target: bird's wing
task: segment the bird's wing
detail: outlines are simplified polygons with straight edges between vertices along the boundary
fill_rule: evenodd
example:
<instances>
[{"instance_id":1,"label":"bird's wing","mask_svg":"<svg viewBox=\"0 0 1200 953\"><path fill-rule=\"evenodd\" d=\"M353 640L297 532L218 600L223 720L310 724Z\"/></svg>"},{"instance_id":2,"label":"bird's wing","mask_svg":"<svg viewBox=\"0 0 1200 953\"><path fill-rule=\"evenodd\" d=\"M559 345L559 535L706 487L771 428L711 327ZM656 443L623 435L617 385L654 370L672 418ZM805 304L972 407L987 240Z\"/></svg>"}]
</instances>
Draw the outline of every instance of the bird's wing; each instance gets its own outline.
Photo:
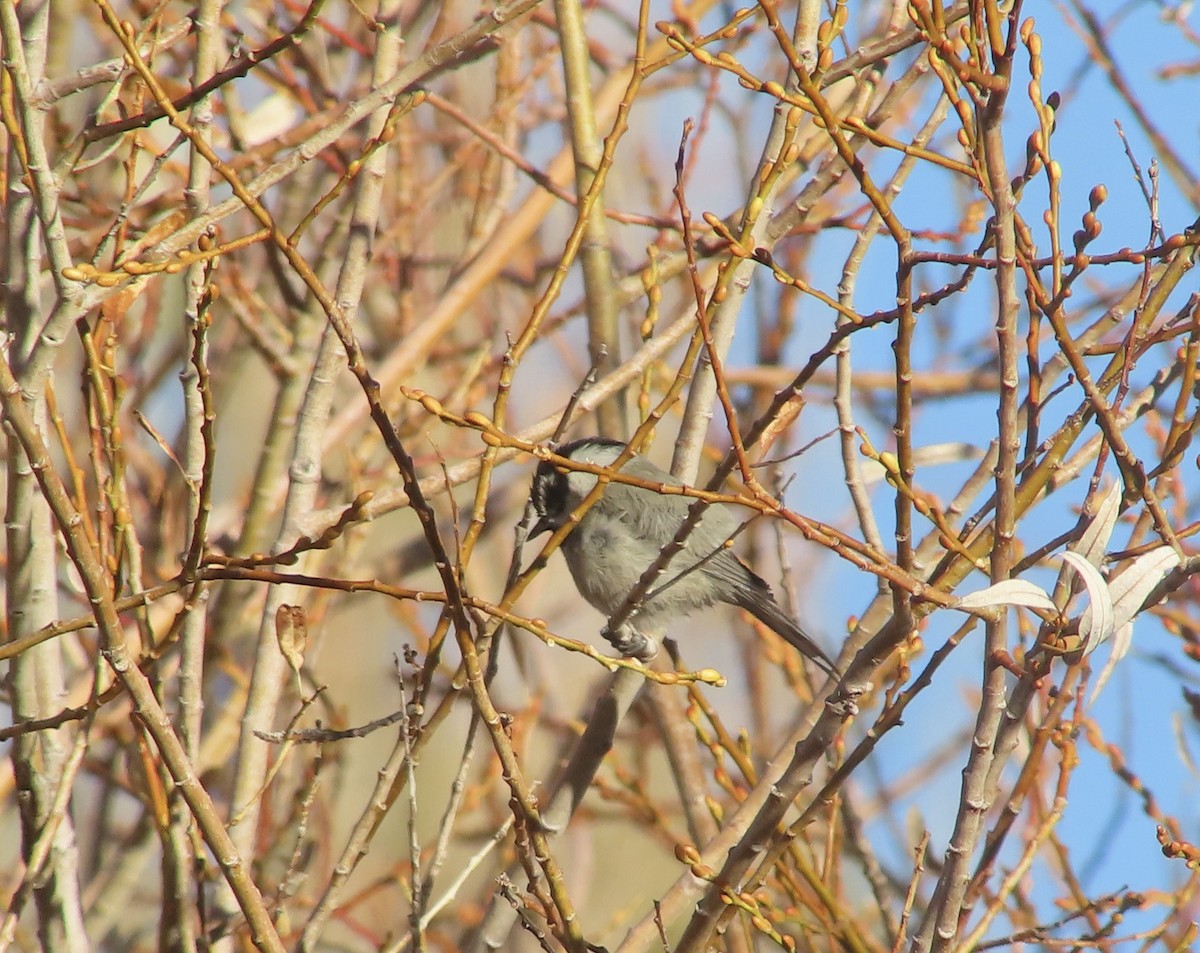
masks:
<instances>
[{"instance_id":1,"label":"bird's wing","mask_svg":"<svg viewBox=\"0 0 1200 953\"><path fill-rule=\"evenodd\" d=\"M737 530L737 521L725 505L715 504L705 509L700 525L689 534L683 549L672 558L667 569L666 581L697 570L723 582L729 589L747 593L762 590L769 596L769 587L729 550L721 546ZM696 498L673 494L661 494L649 489L611 482L600 505L605 517L619 520L644 547L651 559L672 541L687 518ZM632 474L651 482L680 486L679 481L655 467Z\"/></svg>"},{"instance_id":2,"label":"bird's wing","mask_svg":"<svg viewBox=\"0 0 1200 953\"><path fill-rule=\"evenodd\" d=\"M653 490L620 483L610 483L605 491L605 513L619 519L641 538L658 547L664 546L672 540L686 519L697 498L676 494L660 493ZM738 524L725 505L715 504L705 510L702 523L705 537L714 540L710 550L733 534ZM627 464L621 471L651 483L659 483L677 487L684 486L682 482L648 461L639 459ZM700 559L709 554L700 550L692 533L686 547Z\"/></svg>"}]
</instances>

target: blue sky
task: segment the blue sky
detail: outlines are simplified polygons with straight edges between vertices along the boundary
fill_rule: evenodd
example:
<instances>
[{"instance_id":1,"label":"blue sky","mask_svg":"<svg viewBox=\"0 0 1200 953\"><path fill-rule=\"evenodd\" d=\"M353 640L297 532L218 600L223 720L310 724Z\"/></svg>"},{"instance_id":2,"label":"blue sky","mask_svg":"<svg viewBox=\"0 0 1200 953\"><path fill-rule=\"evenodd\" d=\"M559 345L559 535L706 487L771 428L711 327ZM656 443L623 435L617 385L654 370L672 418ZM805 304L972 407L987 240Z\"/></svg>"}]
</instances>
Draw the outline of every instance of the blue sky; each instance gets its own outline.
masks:
<instances>
[{"instance_id":1,"label":"blue sky","mask_svg":"<svg viewBox=\"0 0 1200 953\"><path fill-rule=\"evenodd\" d=\"M1023 14L1035 17L1044 52L1043 97L1056 90L1063 96L1050 151L1062 166L1061 241L1068 249L1094 186L1104 184L1109 196L1098 213L1104 230L1089 250L1098 253L1141 247L1149 241L1147 206L1116 125L1119 121L1144 176L1156 156L1149 139L1072 28L1066 4L1026 3ZM1163 810L1200 841L1200 782L1179 747L1200 747L1181 695L1181 684L1197 689L1197 668L1183 656L1179 642L1147 615L1135 628L1134 647L1090 712L1107 742L1116 743ZM1164 859L1140 800L1116 778L1106 758L1079 739L1080 765L1074 774L1059 834L1091 895L1123 889L1168 889L1186 874L1181 863ZM1130 88L1182 159L1199 167L1200 78L1162 79L1159 69L1200 59L1200 49L1163 16L1173 8L1146 2L1093 6L1110 33L1113 55ZM971 635L854 780L862 791L908 779L914 768L972 724L979 679L982 630ZM706 210L723 217L740 207L774 101L746 92L727 74L720 79L719 99L731 112L713 111L707 134L693 138L695 171L686 191L694 221ZM701 119L704 91L685 87L636 105L608 187L610 206L642 212L646 165L660 181L668 180L684 119ZM902 875L911 868L912 825L930 828L932 857L942 856L957 805L965 745L936 774L905 788L889 818L871 825L871 845ZM917 358L921 368L970 369L986 358L994 321L994 291L990 275L980 274L967 294L919 316ZM830 645L874 595L877 580L796 540L792 560L804 622ZM857 531L846 493L837 443L829 439L795 463L786 501L799 512ZM996 433L995 400L985 396L923 405L914 420L916 446L962 440L983 448ZM944 233L958 227L962 185L941 169L917 168L896 204L909 229ZM1023 542L1036 547L1075 524L1091 472L1038 507L1022 526ZM883 240L874 246L859 277L855 305L861 313L894 306L895 248ZM856 236L849 230L827 229L812 240L804 278L834 297L847 251ZM1029 59L1021 52L1008 115L1007 160L1014 175L1024 164L1026 138L1037 125L1026 91ZM789 365L798 366L827 339L835 317L822 303L805 297L794 310L799 326L786 352ZM780 288L764 271L754 280L728 366L755 363L754 311L774 308ZM894 368L894 327L884 326L853 337L854 367L886 371ZM1167 234L1182 231L1198 214L1164 168L1160 177L1160 219ZM948 500L975 465L969 462L920 469L920 488ZM796 445L828 432L835 424L829 393L813 387ZM1042 217L1048 190L1044 174L1027 186L1020 209L1044 254L1050 247ZM1136 283L1140 269L1123 266L1091 270L1071 303L1078 308L1102 288ZM1029 895L1047 921L1062 914L1052 906L1062 889L1044 868L1033 868ZM610 234L619 261L637 261L651 230L613 225ZM1078 405L1082 392L1072 385L1045 408L1043 436ZM940 612L923 632L928 647L939 646L963 618L958 613ZM859 417L879 450L891 446L886 394L881 396L882 418ZM891 490L884 483L876 491L876 509L885 537L890 532ZM744 716L735 688L711 693L717 707ZM896 166L897 156L871 154L868 163L878 182ZM1135 386L1170 358L1165 348L1134 371ZM1129 914L1120 935L1152 925L1158 912ZM969 251L979 239L977 231L961 247L918 239L918 248ZM1179 469L1191 499L1197 499L1197 471L1190 461ZM925 265L917 283L936 287L950 272ZM1152 452L1140 427L1128 434L1137 453ZM925 120L933 94L908 121L909 133ZM953 154L952 120L934 146ZM1045 587L1053 584L1054 567L1027 574ZM1192 273L1174 299L1176 308L1197 285ZM1110 549L1124 548L1129 527L1118 525ZM964 593L987 585L979 573L960 588ZM750 113L749 134L727 120ZM1011 861L1022 840L1016 835L1001 862ZM651 21L672 16L663 3L651 12ZM1098 671L1108 654L1103 646L1092 659ZM673 423L659 427L663 451ZM749 51L738 51L748 67L758 68ZM842 196L839 211L862 203ZM575 300L579 289L574 280L565 300ZM1049 340L1042 347L1043 360L1055 350ZM856 44L852 11L848 43ZM712 425L719 444L720 412Z\"/></svg>"},{"instance_id":2,"label":"blue sky","mask_svg":"<svg viewBox=\"0 0 1200 953\"><path fill-rule=\"evenodd\" d=\"M1115 124L1119 122L1145 175L1155 154L1145 134L1056 5L1026 3L1025 14L1035 16L1046 54L1042 91L1064 93L1051 149L1062 165L1062 241L1068 249L1094 185L1105 184L1109 197L1098 214L1105 228L1091 249L1095 253L1145 245L1148 237L1147 206ZM1155 621L1147 616L1135 629L1134 648L1090 713L1110 743L1116 743L1166 812L1194 835L1200 816L1200 781L1181 759L1179 745L1200 745L1180 695L1181 671L1196 689L1196 668ZM1114 775L1107 761L1081 739L1068 811L1059 831L1090 892L1170 887L1186 874L1181 864L1164 859L1140 802ZM1112 32L1113 53L1130 86L1186 163L1200 164L1196 149L1200 82L1195 77L1165 81L1156 72L1164 66L1200 58L1177 26L1162 19L1163 5L1096 6L1101 21L1120 23ZM858 776L864 788L872 776L891 783L948 741L947 728L968 725L978 681L981 631L971 636L924 696L910 708L905 726L881 743L872 768ZM869 601L876 581L831 558L799 593L815 628L832 638ZM799 461L788 501L799 511L852 528L836 445L831 441ZM758 146L743 144L736 155L715 126L701 146L700 169L688 193L694 216L707 209L724 215L743 200L737 170ZM991 279L985 274L948 314L923 314L921 333L938 321L946 338L942 353L958 356L954 367L970 366L980 337L987 338L993 319ZM987 398L924 407L916 420L916 445L963 439L983 447L996 430L995 406ZM956 226L959 209L950 197L948 173L933 169L915 174L896 206L908 227L948 230ZM934 833L931 850L937 857L944 850L959 792L961 758L953 758L939 776L915 787L900 800ZM1023 530L1028 545L1035 546L1074 524L1086 491L1087 475L1038 508ZM865 312L894 304L894 250L879 242L860 276L856 307ZM817 240L806 278L833 295L852 233L828 232ZM1021 54L1010 119L1008 160L1014 174L1024 161L1025 138L1036 125L1026 97L1028 58ZM798 365L826 338L833 316L818 302L806 301L797 310L802 327L788 354ZM854 337L855 367L891 369L894 329L886 327ZM1167 234L1183 230L1198 214L1163 168L1159 216ZM1043 250L1049 247L1041 217L1047 194L1044 176L1030 185L1021 208ZM921 487L946 496L956 491L970 463L920 471ZM887 825L878 825L876 848L902 868L909 863L909 844ZM806 411L803 442L833 427L832 408L815 399ZM938 646L962 619L955 613L939 613L924 634L929 646ZM1031 876L1033 897L1048 914L1059 888L1036 868ZM1045 433L1079 402L1080 391L1073 386L1047 410ZM779 290L763 275L746 307L769 306ZM743 331L735 345L730 362L753 363L753 337ZM1136 267L1095 273L1097 280L1119 284L1137 280ZM889 446L888 430L863 417L878 448ZM1196 469L1189 463L1180 468L1191 498L1196 498ZM885 533L892 506L885 492L875 497ZM661 125L663 139L676 138L684 113ZM1151 924L1153 917L1132 914L1120 934ZM730 99L745 106L748 96L730 79ZM772 105L764 98L754 103L765 127ZM1111 549L1121 549L1129 528L1118 526ZM1054 580L1050 570L1030 575L1045 586ZM1135 427L1131 435L1143 453L1150 446ZM1186 278L1177 306L1196 285ZM1094 658L1098 670L1108 653L1103 646ZM939 277L929 268L920 277L933 284ZM986 585L979 575L961 591Z\"/></svg>"}]
</instances>

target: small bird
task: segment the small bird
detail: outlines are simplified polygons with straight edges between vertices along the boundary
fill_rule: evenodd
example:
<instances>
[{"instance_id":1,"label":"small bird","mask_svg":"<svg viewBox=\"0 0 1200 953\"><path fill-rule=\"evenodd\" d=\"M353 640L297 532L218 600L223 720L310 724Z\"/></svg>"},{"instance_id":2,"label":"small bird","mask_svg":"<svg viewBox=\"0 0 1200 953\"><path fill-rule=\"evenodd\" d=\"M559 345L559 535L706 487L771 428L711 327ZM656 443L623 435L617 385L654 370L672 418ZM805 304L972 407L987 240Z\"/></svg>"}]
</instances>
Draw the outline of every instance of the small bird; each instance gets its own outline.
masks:
<instances>
[{"instance_id":1,"label":"small bird","mask_svg":"<svg viewBox=\"0 0 1200 953\"><path fill-rule=\"evenodd\" d=\"M831 676L840 677L838 669L789 614L776 603L769 586L726 546L739 524L724 505L710 505L627 622L604 635L619 651L646 659L654 655L653 639L660 637L670 622L718 602L736 605L755 616ZM609 617L619 610L645 571L676 536L694 499L611 481L563 542L561 547L577 589L591 605ZM538 518L529 537L560 528L598 482L596 474L562 469L549 461L540 462L534 478L531 497ZM561 457L609 468L625 449L625 444L596 436L565 443L556 449ZM684 485L643 456L633 455L619 471L652 484Z\"/></svg>"}]
</instances>

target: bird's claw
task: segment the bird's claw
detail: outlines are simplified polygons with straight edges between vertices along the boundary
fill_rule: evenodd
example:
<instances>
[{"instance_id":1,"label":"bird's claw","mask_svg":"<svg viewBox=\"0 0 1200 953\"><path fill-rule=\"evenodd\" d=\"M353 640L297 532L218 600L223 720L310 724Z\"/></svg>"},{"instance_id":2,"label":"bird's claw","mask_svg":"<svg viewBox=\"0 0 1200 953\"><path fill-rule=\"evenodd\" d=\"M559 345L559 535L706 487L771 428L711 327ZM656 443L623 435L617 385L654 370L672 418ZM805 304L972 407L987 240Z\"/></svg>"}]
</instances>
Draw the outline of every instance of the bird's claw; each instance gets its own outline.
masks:
<instances>
[{"instance_id":1,"label":"bird's claw","mask_svg":"<svg viewBox=\"0 0 1200 953\"><path fill-rule=\"evenodd\" d=\"M862 697L874 689L874 684L867 680L861 680L851 683L841 682L826 700L826 704L845 718L856 716L859 712L858 701Z\"/></svg>"},{"instance_id":2,"label":"bird's claw","mask_svg":"<svg viewBox=\"0 0 1200 953\"><path fill-rule=\"evenodd\" d=\"M612 630L606 625L600 634L623 656L633 658L645 663L653 659L658 652L658 646L655 640L646 636L627 624L623 624Z\"/></svg>"}]
</instances>

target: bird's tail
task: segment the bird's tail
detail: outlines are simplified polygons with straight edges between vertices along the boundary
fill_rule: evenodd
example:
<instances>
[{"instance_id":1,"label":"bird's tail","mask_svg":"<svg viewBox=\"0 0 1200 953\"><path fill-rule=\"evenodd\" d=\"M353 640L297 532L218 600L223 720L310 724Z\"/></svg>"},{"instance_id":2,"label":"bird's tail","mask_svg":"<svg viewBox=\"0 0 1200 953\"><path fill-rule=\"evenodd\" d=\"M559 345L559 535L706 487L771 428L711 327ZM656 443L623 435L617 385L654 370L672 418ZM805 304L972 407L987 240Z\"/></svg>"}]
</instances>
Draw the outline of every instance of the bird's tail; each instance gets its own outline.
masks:
<instances>
[{"instance_id":1,"label":"bird's tail","mask_svg":"<svg viewBox=\"0 0 1200 953\"><path fill-rule=\"evenodd\" d=\"M780 607L764 584L764 589L741 590L734 603L749 612L774 631L785 639L803 655L811 660L831 676L840 679L841 673L829 658L793 618Z\"/></svg>"}]
</instances>

